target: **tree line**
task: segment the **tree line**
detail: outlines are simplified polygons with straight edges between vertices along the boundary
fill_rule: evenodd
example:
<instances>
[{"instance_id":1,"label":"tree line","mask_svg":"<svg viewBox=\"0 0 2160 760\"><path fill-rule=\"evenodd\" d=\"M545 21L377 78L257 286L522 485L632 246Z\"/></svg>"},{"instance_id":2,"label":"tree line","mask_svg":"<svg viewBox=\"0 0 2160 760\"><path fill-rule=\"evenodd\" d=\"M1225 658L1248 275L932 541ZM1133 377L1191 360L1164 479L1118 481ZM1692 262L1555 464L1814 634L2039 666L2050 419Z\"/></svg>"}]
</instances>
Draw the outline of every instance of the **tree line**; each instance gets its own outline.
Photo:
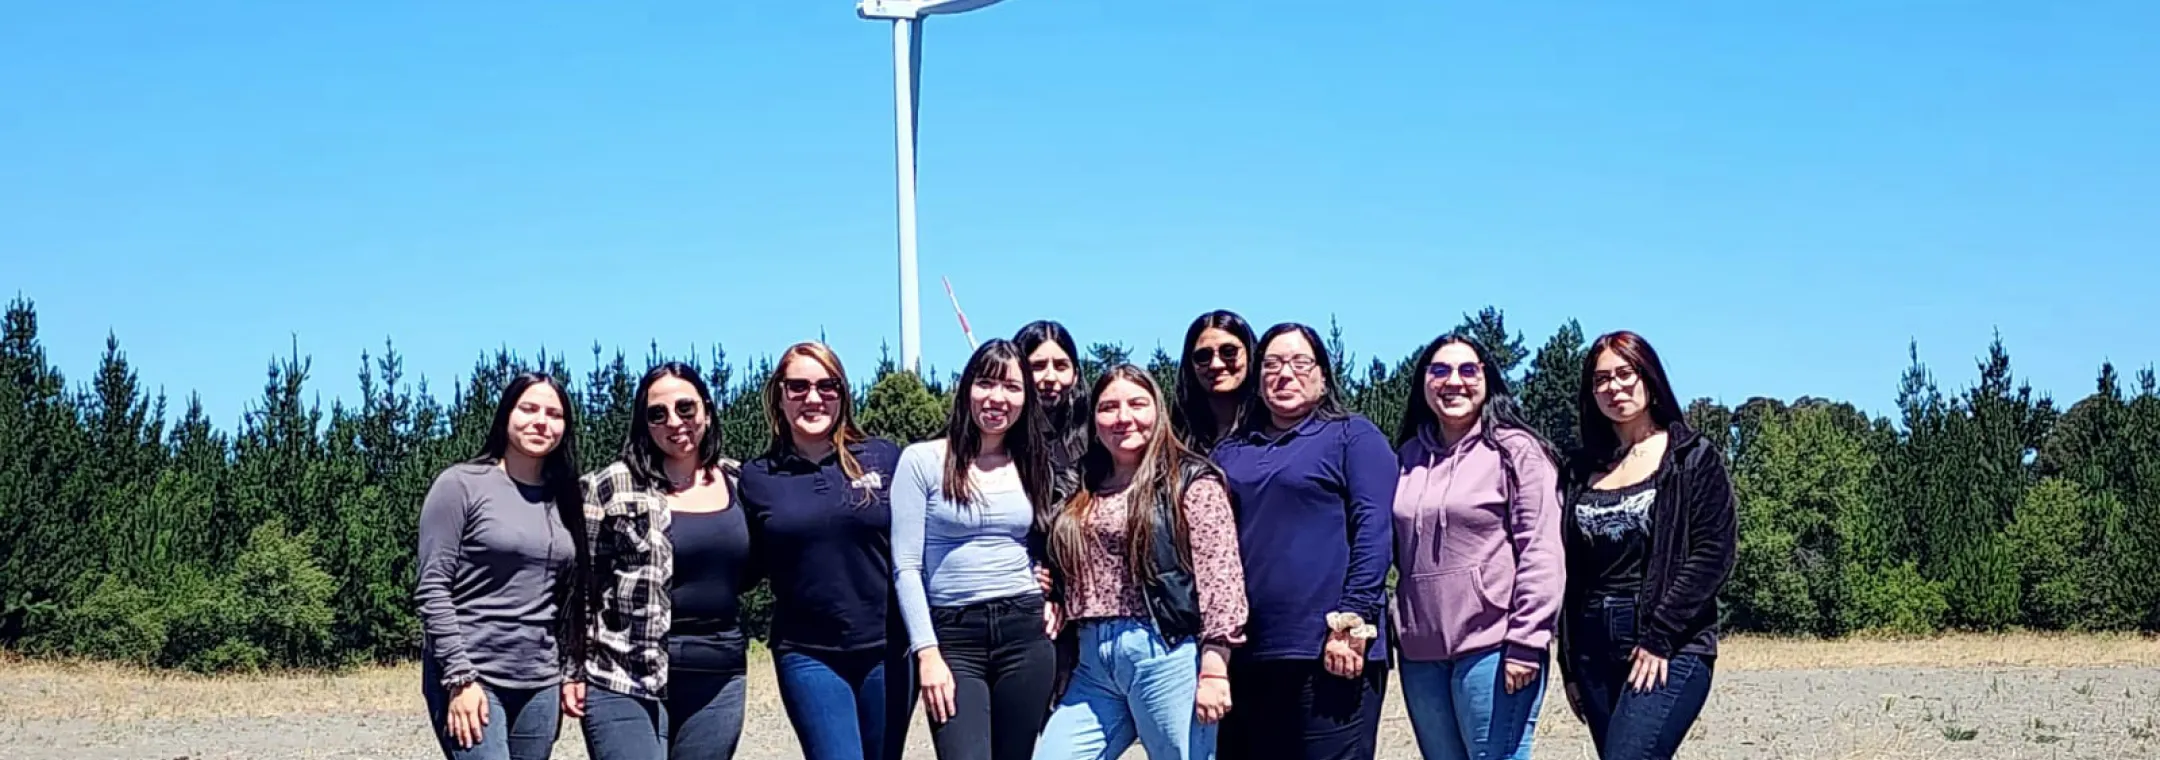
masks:
<instances>
[{"instance_id":1,"label":"tree line","mask_svg":"<svg viewBox=\"0 0 2160 760\"><path fill-rule=\"evenodd\" d=\"M445 398L407 373L394 345L359 356L358 396L323 407L308 389L318 370L297 351L269 362L261 392L232 431L213 424L194 394L179 403L149 391L113 337L88 382L72 383L45 356L33 303L17 297L0 327L0 645L35 655L77 656L208 672L392 662L417 656L419 630L411 600L418 505L440 469L479 450L497 392L511 375L530 369L551 373L573 390L584 467L590 471L612 459L633 416L631 393L647 365L672 358L698 366L714 390L728 455L747 460L767 444L757 385L773 370L768 357L737 365L718 345L699 356L671 356L652 345L641 364L595 345L586 368L575 372L564 355L485 354ZM1900 382L1895 420L1835 400L1751 398L1736 406L1696 398L1686 417L1727 451L1739 501L1740 561L1722 600L1728 626L1737 630L1823 636L2012 629L2160 630L2160 395L2150 368L2128 390L2113 365L2101 365L2092 393L2064 409L2016 378L1998 336L1961 390L1945 391L1915 352ZM1587 338L1572 319L1533 351L1497 308L1466 316L1462 327L1490 347L1534 423L1564 452L1576 444L1577 390ZM866 372L855 368L861 422L869 433L908 443L938 434L950 400L948 381L899 370L887 352ZM1422 371L1414 346L1393 361L1353 357L1332 323L1328 337L1343 395L1353 409L1391 430ZM1121 344L1093 343L1080 359L1086 378L1135 356ZM763 636L769 600L761 586L745 604L752 634ZM1158 347L1143 364L1169 388L1179 360Z\"/></svg>"}]
</instances>

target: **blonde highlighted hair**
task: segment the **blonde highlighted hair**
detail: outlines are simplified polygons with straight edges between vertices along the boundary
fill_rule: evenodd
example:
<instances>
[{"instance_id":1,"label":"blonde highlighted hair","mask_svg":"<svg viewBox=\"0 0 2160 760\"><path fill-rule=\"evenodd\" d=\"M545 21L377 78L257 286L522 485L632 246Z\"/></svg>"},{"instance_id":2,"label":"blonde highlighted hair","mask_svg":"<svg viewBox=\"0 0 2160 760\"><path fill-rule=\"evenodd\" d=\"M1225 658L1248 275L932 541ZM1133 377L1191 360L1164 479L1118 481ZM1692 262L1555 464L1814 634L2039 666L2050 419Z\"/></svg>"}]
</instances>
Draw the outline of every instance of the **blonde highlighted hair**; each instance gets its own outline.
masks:
<instances>
[{"instance_id":1,"label":"blonde highlighted hair","mask_svg":"<svg viewBox=\"0 0 2160 760\"><path fill-rule=\"evenodd\" d=\"M855 422L853 390L840 360L830 348L819 342L807 341L792 345L781 354L762 390L763 410L770 435L766 456L773 456L794 451L792 429L782 406L788 363L797 358L808 359L821 367L837 382L840 398L835 401L834 422L827 435L845 475L851 483L860 481L864 474L863 467L848 447L868 440ZM871 493L865 488L862 495L867 496Z\"/></svg>"}]
</instances>

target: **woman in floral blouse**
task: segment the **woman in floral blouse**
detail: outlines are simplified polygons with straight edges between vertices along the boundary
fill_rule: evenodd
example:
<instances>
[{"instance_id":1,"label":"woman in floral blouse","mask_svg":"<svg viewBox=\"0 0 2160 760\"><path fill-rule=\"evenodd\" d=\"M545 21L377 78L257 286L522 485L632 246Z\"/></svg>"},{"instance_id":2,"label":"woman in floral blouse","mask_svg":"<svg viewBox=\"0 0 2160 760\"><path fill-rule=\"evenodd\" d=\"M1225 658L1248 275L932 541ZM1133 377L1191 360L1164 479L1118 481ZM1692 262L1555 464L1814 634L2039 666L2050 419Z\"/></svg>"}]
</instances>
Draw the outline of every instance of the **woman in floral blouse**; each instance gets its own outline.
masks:
<instances>
[{"instance_id":1,"label":"woman in floral blouse","mask_svg":"<svg viewBox=\"0 0 2160 760\"><path fill-rule=\"evenodd\" d=\"M1216 724L1231 709L1227 649L1240 642L1247 611L1234 517L1221 473L1206 459L1189 451L1171 430L1160 391L1146 370L1123 364L1107 372L1093 387L1095 434L1081 465L1085 489L1063 505L1050 526L1050 551L1067 626L1063 643L1077 646L1077 660L1036 749L1035 758L1109 759L1118 757L1137 739L1152 760L1214 758Z\"/></svg>"}]
</instances>

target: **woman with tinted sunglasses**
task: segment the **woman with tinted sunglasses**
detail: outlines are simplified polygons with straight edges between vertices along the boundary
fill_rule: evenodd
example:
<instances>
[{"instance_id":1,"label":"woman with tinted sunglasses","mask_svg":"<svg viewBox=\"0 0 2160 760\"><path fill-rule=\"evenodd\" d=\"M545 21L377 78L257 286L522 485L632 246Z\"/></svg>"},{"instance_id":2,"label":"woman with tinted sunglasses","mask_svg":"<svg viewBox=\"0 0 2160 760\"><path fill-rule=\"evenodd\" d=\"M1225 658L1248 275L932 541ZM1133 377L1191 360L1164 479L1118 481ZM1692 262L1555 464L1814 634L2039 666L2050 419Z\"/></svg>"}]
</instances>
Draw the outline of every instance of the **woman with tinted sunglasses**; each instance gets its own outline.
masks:
<instances>
[{"instance_id":1,"label":"woman with tinted sunglasses","mask_svg":"<svg viewBox=\"0 0 2160 760\"><path fill-rule=\"evenodd\" d=\"M909 446L903 451L891 491L894 582L918 671L919 689L940 760L1023 760L1029 756L1047 713L1055 675L1055 653L1047 632L1051 619L1032 567L1050 505L1050 473L1037 390L1017 344L995 338L982 344L969 360L957 385L945 437Z\"/></svg>"},{"instance_id":2,"label":"woman with tinted sunglasses","mask_svg":"<svg viewBox=\"0 0 2160 760\"><path fill-rule=\"evenodd\" d=\"M806 760L897 760L901 757L913 701L905 631L893 609L889 490L901 449L887 440L867 437L855 424L850 384L838 357L822 343L799 343L786 350L762 392L770 439L765 452L744 466L740 489L755 544L772 583L773 617L770 643L780 696Z\"/></svg>"},{"instance_id":3,"label":"woman with tinted sunglasses","mask_svg":"<svg viewBox=\"0 0 2160 760\"><path fill-rule=\"evenodd\" d=\"M1393 507L1393 539L1398 580L1395 593L1402 694L1421 751L1426 760L1527 760L1544 690L1544 673L1564 585L1555 451L1523 419L1504 378L1482 345L1464 334L1440 336L1423 351L1424 380L1407 401L1396 437L1400 472Z\"/></svg>"},{"instance_id":4,"label":"woman with tinted sunglasses","mask_svg":"<svg viewBox=\"0 0 2160 760\"><path fill-rule=\"evenodd\" d=\"M484 444L476 457L440 472L423 500L418 528L419 577L414 596L423 628L422 691L441 751L451 760L547 760L559 732L558 693L566 672L575 670L579 609L575 591L585 552L584 519L575 466L575 408L561 386L546 374L524 373L513 379L501 394Z\"/></svg>"},{"instance_id":5,"label":"woman with tinted sunglasses","mask_svg":"<svg viewBox=\"0 0 2160 760\"><path fill-rule=\"evenodd\" d=\"M1189 326L1182 344L1184 353L1175 388L1176 401L1171 418L1173 428L1190 449L1205 455L1240 425L1247 406L1258 390L1257 376L1250 369L1255 341L1253 330L1243 317L1225 309L1199 315Z\"/></svg>"},{"instance_id":6,"label":"woman with tinted sunglasses","mask_svg":"<svg viewBox=\"0 0 2160 760\"><path fill-rule=\"evenodd\" d=\"M1586 354L1579 393L1582 450L1569 467L1562 531L1568 566L1559 657L1571 707L1584 721L1603 760L1646 760L1671 758L1707 701L1718 648L1718 595L1733 569L1737 543L1735 506L1723 452L1710 439L1689 428L1656 351L1637 334L1621 331L1598 337Z\"/></svg>"},{"instance_id":7,"label":"woman with tinted sunglasses","mask_svg":"<svg viewBox=\"0 0 2160 760\"><path fill-rule=\"evenodd\" d=\"M708 387L692 367L671 361L647 372L635 394L641 418L630 425L619 460L585 478L585 498L596 588L583 685L566 691L565 710L581 719L589 755L597 760L654 760L732 757L740 735L745 697L746 640L740 628L738 595L756 582L748 522L736 503L737 464L722 458L720 433Z\"/></svg>"}]
</instances>

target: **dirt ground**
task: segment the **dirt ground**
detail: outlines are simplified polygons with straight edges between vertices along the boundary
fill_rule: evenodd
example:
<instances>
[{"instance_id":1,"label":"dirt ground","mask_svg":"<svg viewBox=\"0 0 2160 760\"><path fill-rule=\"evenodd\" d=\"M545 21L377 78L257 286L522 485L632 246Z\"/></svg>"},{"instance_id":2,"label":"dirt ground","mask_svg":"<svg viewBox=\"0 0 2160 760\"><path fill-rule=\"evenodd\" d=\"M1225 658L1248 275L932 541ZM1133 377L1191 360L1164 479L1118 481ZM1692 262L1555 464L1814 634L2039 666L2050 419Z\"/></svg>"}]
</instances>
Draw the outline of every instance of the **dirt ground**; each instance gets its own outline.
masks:
<instances>
[{"instance_id":1,"label":"dirt ground","mask_svg":"<svg viewBox=\"0 0 2160 760\"><path fill-rule=\"evenodd\" d=\"M1818 642L1739 638L1728 642L1711 701L1679 757L1748 759L1999 758L2160 758L2160 641L2139 637L2065 637L2020 635L1903 641ZM416 667L389 668L337 675L212 679L141 673L105 666L0 661L0 758L27 760L204 760L234 758L422 759L438 757L422 714ZM763 661L753 662L750 704L740 756L746 760L800 757ZM1536 756L1566 760L1594 758L1586 734L1554 693L1539 724ZM1390 694L1381 736L1381 758L1418 758L1398 694ZM586 758L575 724L566 722L555 758ZM933 758L918 717L909 757ZM1124 757L1143 758L1137 747Z\"/></svg>"}]
</instances>

